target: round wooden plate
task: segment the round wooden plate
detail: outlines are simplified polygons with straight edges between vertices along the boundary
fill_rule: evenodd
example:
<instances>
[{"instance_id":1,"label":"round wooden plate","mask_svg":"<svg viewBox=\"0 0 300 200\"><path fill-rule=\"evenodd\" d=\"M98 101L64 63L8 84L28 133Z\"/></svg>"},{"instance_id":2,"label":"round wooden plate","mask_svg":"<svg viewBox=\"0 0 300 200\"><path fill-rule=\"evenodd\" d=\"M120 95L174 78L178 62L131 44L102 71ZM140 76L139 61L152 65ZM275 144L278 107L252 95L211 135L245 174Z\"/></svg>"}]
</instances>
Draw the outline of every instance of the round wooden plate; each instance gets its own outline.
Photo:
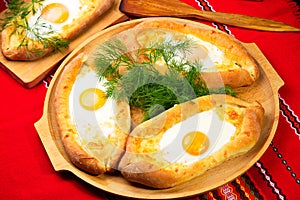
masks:
<instances>
[{"instance_id":1,"label":"round wooden plate","mask_svg":"<svg viewBox=\"0 0 300 200\"><path fill-rule=\"evenodd\" d=\"M100 189L123 196L128 197L151 199L167 199L193 196L216 188L234 179L242 174L250 168L263 154L268 147L275 133L278 124L279 112L278 90L284 83L256 45L252 43L244 45L257 61L260 66L260 78L252 86L238 89L239 97L248 100L257 100L262 104L265 110L265 116L261 135L255 147L245 154L239 157L230 160L208 171L204 174L190 181L172 188L166 189L153 189L130 183L120 176L113 176L105 174L101 176L92 176L80 170L71 163L62 145L58 131L58 126L56 120L54 106L54 92L56 89L58 81L66 63L71 60L74 56L83 51L90 52L99 44L107 39L140 23L150 18L129 21L118 24L96 34L77 47L63 62L55 74L47 93L44 105L44 112L41 118L35 125L41 139L53 166L56 171L66 170L71 172L88 183ZM163 18L165 19L189 23L199 26L212 29L212 27L195 22L182 19L172 18Z\"/></svg>"}]
</instances>

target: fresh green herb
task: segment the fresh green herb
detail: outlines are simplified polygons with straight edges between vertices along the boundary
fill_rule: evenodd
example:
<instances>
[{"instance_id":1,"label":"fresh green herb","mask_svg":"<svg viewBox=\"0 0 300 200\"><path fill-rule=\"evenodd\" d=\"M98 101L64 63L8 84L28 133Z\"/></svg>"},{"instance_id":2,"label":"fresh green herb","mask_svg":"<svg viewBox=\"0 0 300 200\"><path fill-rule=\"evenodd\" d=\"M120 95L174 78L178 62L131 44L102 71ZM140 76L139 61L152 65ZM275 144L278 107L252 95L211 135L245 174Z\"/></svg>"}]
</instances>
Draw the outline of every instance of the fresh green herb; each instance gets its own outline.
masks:
<instances>
[{"instance_id":1,"label":"fresh green herb","mask_svg":"<svg viewBox=\"0 0 300 200\"><path fill-rule=\"evenodd\" d=\"M2 20L2 30L7 27L11 26L15 27L14 32L11 34L16 34L22 37L20 41L19 47L26 47L27 53L28 55L32 53L39 54L43 55L45 53L44 49L48 47L52 47L54 50L54 52L61 51L69 46L69 41L63 39L58 35L55 32L51 26L40 20L40 15L37 19L33 24L29 24L28 19L29 15L33 15L37 13L39 8L43 5L44 0L32 0L29 2L25 2L22 0L12 0L7 3L8 8L5 14L6 17ZM38 44L43 44L44 48L43 50L34 48ZM53 35L50 38L49 35Z\"/></svg>"},{"instance_id":2,"label":"fresh green herb","mask_svg":"<svg viewBox=\"0 0 300 200\"><path fill-rule=\"evenodd\" d=\"M96 60L97 72L100 79L106 78L108 80L105 84L106 89L106 95L115 99L127 99L130 105L143 109L145 113L145 119L148 119L177 104L191 100L197 97L207 95L213 93L226 93L232 95L236 95L228 86L211 91L201 78L201 70L202 66L199 61L188 61L185 57L193 46L193 42L187 39L180 41L165 41L158 44L154 44L147 48L139 49L133 52L129 52L125 45L119 39L114 39L105 42L100 46L96 54ZM125 68L126 74L120 71ZM160 70L161 68L165 68L163 73Z\"/></svg>"},{"instance_id":3,"label":"fresh green herb","mask_svg":"<svg viewBox=\"0 0 300 200\"><path fill-rule=\"evenodd\" d=\"M43 4L44 0L33 0L30 2L26 2L23 0L11 0L7 2L7 8L6 13L5 11L6 17L2 20L4 20L4 24L3 22L2 27L12 24L18 20L25 19L30 13L35 14L38 10L39 7Z\"/></svg>"},{"instance_id":4,"label":"fresh green herb","mask_svg":"<svg viewBox=\"0 0 300 200\"><path fill-rule=\"evenodd\" d=\"M96 56L97 56L96 62L98 67L98 74L100 78L103 77L113 77L117 79L121 78L121 76L118 69L121 65L124 66L124 65L128 66L128 67L133 65L136 63L136 59L129 53L125 45L119 40L117 40L109 41L111 40L104 42L104 44L100 46L99 51Z\"/></svg>"},{"instance_id":5,"label":"fresh green herb","mask_svg":"<svg viewBox=\"0 0 300 200\"><path fill-rule=\"evenodd\" d=\"M180 103L196 98L196 95L193 89L187 80L183 77L175 70L170 69L169 73L162 74L157 70L150 65L142 65L136 67L131 70L121 78L118 84L122 89L116 94L118 95L129 98L129 104L139 108L142 108L145 112L145 118L147 119L152 117L158 114L162 111L171 107L176 104Z\"/></svg>"}]
</instances>

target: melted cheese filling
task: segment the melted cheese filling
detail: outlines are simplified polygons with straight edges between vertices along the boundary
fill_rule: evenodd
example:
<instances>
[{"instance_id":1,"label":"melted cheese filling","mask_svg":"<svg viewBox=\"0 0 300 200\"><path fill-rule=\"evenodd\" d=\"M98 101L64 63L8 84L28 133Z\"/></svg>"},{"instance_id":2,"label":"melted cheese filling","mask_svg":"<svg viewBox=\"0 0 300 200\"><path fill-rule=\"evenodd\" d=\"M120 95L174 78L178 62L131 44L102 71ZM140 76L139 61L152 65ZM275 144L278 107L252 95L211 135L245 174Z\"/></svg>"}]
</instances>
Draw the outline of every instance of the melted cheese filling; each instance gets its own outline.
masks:
<instances>
[{"instance_id":1,"label":"melted cheese filling","mask_svg":"<svg viewBox=\"0 0 300 200\"><path fill-rule=\"evenodd\" d=\"M84 5L80 0L65 1L49 0L45 0L42 5L37 11L34 15L30 16L28 20L28 24L31 29L37 29L38 33L44 37L48 38L63 32L65 26L74 24L75 20L81 16L81 13L88 9L88 4ZM28 38L29 37L33 39L36 39L36 36L28 34ZM54 33L49 34L50 29Z\"/></svg>"},{"instance_id":2,"label":"melted cheese filling","mask_svg":"<svg viewBox=\"0 0 300 200\"><path fill-rule=\"evenodd\" d=\"M209 42L207 42L191 34L186 34L174 31L171 31L163 29L149 29L138 35L137 39L142 46L146 47L150 47L154 44L158 43L159 44L164 42L174 44L181 42L185 40L189 40L192 41L192 45L188 52L183 53L178 51L174 53L177 55L173 60L178 61L187 60L191 62L199 61L202 65L202 72L215 72L219 70L218 66L221 66L224 62L226 63L228 62L223 51L215 45Z\"/></svg>"},{"instance_id":3,"label":"melted cheese filling","mask_svg":"<svg viewBox=\"0 0 300 200\"><path fill-rule=\"evenodd\" d=\"M186 36L188 38L195 42L195 44L191 51L191 56L194 60L198 60L201 62L202 66L202 71L205 72L213 71L217 71L217 65L221 65L222 64L225 57L223 51L221 50L216 46L211 43L205 41L190 34Z\"/></svg>"},{"instance_id":4,"label":"melted cheese filling","mask_svg":"<svg viewBox=\"0 0 300 200\"><path fill-rule=\"evenodd\" d=\"M234 134L237 128L232 124L228 122L221 119L215 110L210 110L208 111L202 112L190 117L183 121L176 124L165 132L160 142L160 150L164 159L171 163L175 163L188 164L198 161L207 157L213 154L222 148L225 144L229 143L231 138ZM209 145L207 150L202 154L194 156L186 152L182 145L182 142L186 134L194 131L198 131L205 134L209 141Z\"/></svg>"},{"instance_id":5,"label":"melted cheese filling","mask_svg":"<svg viewBox=\"0 0 300 200\"><path fill-rule=\"evenodd\" d=\"M76 127L80 140L84 146L88 147L89 150L95 151L99 150L99 145L106 143L110 143L106 140L110 138L110 135L113 135L116 130L115 109L114 110L115 103L114 99L107 98L103 106L95 110L91 110L87 109L81 104L80 100L80 96L86 91L91 88L97 88L101 90L101 91L105 91L105 87L102 85L107 81L105 80L99 82L96 72L91 69L84 64L80 72L77 76L75 83L73 85L71 92L69 96L69 110L71 117L71 119Z\"/></svg>"}]
</instances>

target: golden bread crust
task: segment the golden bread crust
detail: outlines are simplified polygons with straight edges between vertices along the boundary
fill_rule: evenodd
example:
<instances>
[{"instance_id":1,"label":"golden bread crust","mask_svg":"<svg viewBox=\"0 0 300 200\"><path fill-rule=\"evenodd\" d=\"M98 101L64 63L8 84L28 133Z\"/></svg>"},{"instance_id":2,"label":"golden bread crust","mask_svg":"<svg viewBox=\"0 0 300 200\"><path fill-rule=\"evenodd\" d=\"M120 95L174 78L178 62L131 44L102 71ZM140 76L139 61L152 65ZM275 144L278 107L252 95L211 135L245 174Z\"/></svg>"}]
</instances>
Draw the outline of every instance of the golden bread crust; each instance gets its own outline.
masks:
<instances>
[{"instance_id":1,"label":"golden bread crust","mask_svg":"<svg viewBox=\"0 0 300 200\"><path fill-rule=\"evenodd\" d=\"M153 118L142 123L143 111L137 108L131 107L125 102L117 102L117 114L116 119L121 127L130 131L130 123L132 130L129 136L118 130L111 136L110 141L113 145L107 145L109 142L96 141L93 145L101 148L98 156L94 156L81 141L69 110L69 97L77 75L85 60L87 55L83 52L74 57L65 67L60 75L55 92L55 110L62 142L71 161L79 168L89 173L97 175L118 169L127 180L155 188L169 188L192 179L204 173L208 170L232 158L248 152L256 143L260 137L262 122L264 115L264 108L257 102L249 102L227 95L208 95L177 105ZM166 131L186 119L199 113L213 109L217 109L223 120L232 123L236 130L229 142L212 154L191 164L173 164L163 158L159 152L159 143ZM207 83L215 85L221 75L225 85L226 84L236 87L251 85L259 77L258 68L255 61L238 41L226 34L209 28L203 28L172 21L151 20L140 23L133 30L152 28L161 28L188 34L192 34L203 40L214 44L223 51L227 59L236 62L235 66L218 66L219 72L202 72L203 78ZM142 33L136 30L133 41L134 45L139 46L138 34Z\"/></svg>"},{"instance_id":2,"label":"golden bread crust","mask_svg":"<svg viewBox=\"0 0 300 200\"><path fill-rule=\"evenodd\" d=\"M46 56L50 54L54 51L54 47L45 47L43 43L39 41L25 37L29 40L27 47L23 46L20 46L21 41L24 37L25 31L18 30L14 25L11 25L2 30L1 35L1 39L2 43L1 45L2 53L4 57L10 60L16 60L25 61L36 60ZM115 0L90 0L85 3L90 5L88 10L82 15L78 18L74 20L72 24L68 25L64 28L63 32L58 36L65 40L71 40L84 31L94 21L100 16L106 12L113 4Z\"/></svg>"},{"instance_id":3,"label":"golden bread crust","mask_svg":"<svg viewBox=\"0 0 300 200\"><path fill-rule=\"evenodd\" d=\"M196 99L192 102L183 103L168 110L163 114L157 116L137 126L130 134L127 141L126 151L119 164L119 169L124 177L130 181L137 182L155 188L169 188L189 180L202 174L209 169L214 167L227 160L249 151L256 143L260 135L262 122L264 114L264 109L258 102L246 102L237 98L225 95L208 95ZM174 164L170 163L163 158L154 154L159 151L159 147L149 148L153 143L158 144L164 132L176 124L198 113L212 109L217 108L225 112L226 120L230 122L236 127L236 131L230 141L215 153L207 157L188 165L178 163ZM230 105L231 110L225 110L226 105ZM234 112L234 114L229 113Z\"/></svg>"},{"instance_id":4,"label":"golden bread crust","mask_svg":"<svg viewBox=\"0 0 300 200\"><path fill-rule=\"evenodd\" d=\"M186 34L190 34L215 45L224 52L226 59L231 63L220 64L222 65L217 66L219 72L202 72L203 78L209 82L213 86L213 80L215 80L221 76L223 80L224 85L231 85L231 87L238 87L251 85L253 83L258 79L259 75L258 65L254 58L250 55L244 46L240 42L230 35L212 28L201 27L190 24L183 23L167 20L159 20L148 20L139 24L134 28L146 29L153 28L168 29L166 30L177 31Z\"/></svg>"},{"instance_id":5,"label":"golden bread crust","mask_svg":"<svg viewBox=\"0 0 300 200\"><path fill-rule=\"evenodd\" d=\"M60 136L65 149L71 161L79 168L89 173L96 175L115 171L119 160L122 155L125 148L126 139L130 128L130 123L129 119L130 113L128 104L122 101L117 102L116 111L116 120L118 123L118 128L114 128L115 132L109 136L109 140L102 140L102 144L97 144L98 152L99 156L95 156L87 149L87 145L94 145L90 143L85 145L83 144L79 135L78 134L76 124L72 121L72 117L69 110L69 97L78 73L86 57L85 53L80 53L69 62L65 67L58 82L55 92L55 108L57 121L58 123Z\"/></svg>"},{"instance_id":6,"label":"golden bread crust","mask_svg":"<svg viewBox=\"0 0 300 200\"><path fill-rule=\"evenodd\" d=\"M59 127L59 131L63 144L68 155L72 162L78 167L92 174L101 174L105 172L105 167L104 163L97 159L91 156L83 149L80 141L76 132L76 128L71 121L71 117L69 112L68 101L69 95L71 91L73 83L75 82L76 76L82 65L84 61L85 57L84 52L78 55L66 65L64 73L58 83L58 88L55 94L55 108L57 120ZM64 74L69 74L65 77Z\"/></svg>"},{"instance_id":7,"label":"golden bread crust","mask_svg":"<svg viewBox=\"0 0 300 200\"><path fill-rule=\"evenodd\" d=\"M64 28L64 32L61 35L62 38L67 40L71 39L75 37L83 31L94 21L100 16L104 14L107 10L111 8L114 3L114 0L90 0L86 3L90 5L88 11L87 9L84 15L74 21L77 24L70 25Z\"/></svg>"},{"instance_id":8,"label":"golden bread crust","mask_svg":"<svg viewBox=\"0 0 300 200\"><path fill-rule=\"evenodd\" d=\"M40 58L42 54L38 54L27 50L25 46L19 47L21 39L22 41L22 36L17 34L14 34L15 30L15 26L10 26L6 28L1 32L1 47L2 53L6 59L13 60L35 60ZM44 48L43 44L36 41L31 41L30 40L28 49L34 49L43 50L43 55L47 55L54 51L53 47L50 47Z\"/></svg>"}]
</instances>

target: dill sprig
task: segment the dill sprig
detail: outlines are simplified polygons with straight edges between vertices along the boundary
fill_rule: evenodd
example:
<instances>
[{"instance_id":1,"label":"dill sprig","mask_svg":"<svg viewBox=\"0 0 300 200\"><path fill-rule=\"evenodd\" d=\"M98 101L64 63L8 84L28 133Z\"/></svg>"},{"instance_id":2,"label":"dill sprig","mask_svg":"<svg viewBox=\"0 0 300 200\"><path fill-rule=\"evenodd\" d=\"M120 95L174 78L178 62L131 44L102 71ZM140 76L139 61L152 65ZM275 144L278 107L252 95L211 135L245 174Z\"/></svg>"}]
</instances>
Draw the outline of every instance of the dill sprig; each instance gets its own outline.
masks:
<instances>
[{"instance_id":1,"label":"dill sprig","mask_svg":"<svg viewBox=\"0 0 300 200\"><path fill-rule=\"evenodd\" d=\"M145 112L145 118L147 119L152 117L158 114L164 110L169 108L176 104L177 104L196 98L196 94L188 81L183 77L175 70L171 69L168 73L162 74L156 69L150 65L144 64L135 67L123 76L117 84L117 87L121 87L121 90L113 90L117 93L113 97L125 97L129 98L129 104L139 108L142 108Z\"/></svg>"},{"instance_id":2,"label":"dill sprig","mask_svg":"<svg viewBox=\"0 0 300 200\"><path fill-rule=\"evenodd\" d=\"M112 77L117 79L121 78L121 76L118 70L121 65L127 65L128 67L135 64L136 62L135 58L129 53L128 52L127 47L119 40L109 40L105 42L104 43L104 44L100 46L96 56L96 62L99 67L98 66L98 71L97 71L100 78L103 77Z\"/></svg>"},{"instance_id":3,"label":"dill sprig","mask_svg":"<svg viewBox=\"0 0 300 200\"><path fill-rule=\"evenodd\" d=\"M62 39L54 30L50 25L40 20L40 15L37 19L33 24L29 24L28 17L37 13L39 9L43 4L44 0L32 0L29 2L25 2L22 0L12 0L7 3L7 10L5 13L5 18L2 19L1 24L2 29L1 31L7 27L11 26L15 27L15 28L12 34L16 34L23 37L20 41L19 47L25 47L27 51L26 54L30 55L31 53L43 55L45 52L45 48L52 47L54 50L54 52L60 51L61 52L63 48L67 48L69 45L69 41ZM39 44L43 44L44 49L38 49L34 47ZM49 35L53 35L50 38Z\"/></svg>"},{"instance_id":4,"label":"dill sprig","mask_svg":"<svg viewBox=\"0 0 300 200\"><path fill-rule=\"evenodd\" d=\"M236 96L229 86L210 90L202 79L201 74L202 64L198 61L189 61L185 58L190 51L194 44L191 40L187 39L180 41L167 40L163 42L151 45L150 47L142 48L132 52L128 51L125 44L116 38L103 43L99 48L96 54L96 60L97 72L100 79L106 78L108 80L105 84L107 97L111 97L115 99L124 99L128 100L130 105L143 109L145 116L145 120L150 118L177 104L191 100L195 98L213 93L224 93ZM160 66L165 67L164 72L160 72ZM126 73L121 73L121 68L126 68Z\"/></svg>"},{"instance_id":5,"label":"dill sprig","mask_svg":"<svg viewBox=\"0 0 300 200\"><path fill-rule=\"evenodd\" d=\"M3 29L8 26L14 25L18 26L20 25L16 22L23 20L21 19L26 19L26 17L32 12L34 15L37 11L39 6L41 6L44 0L32 0L32 1L27 3L22 0L12 0L7 2L7 9L5 13L5 18L1 19L2 20L1 23L2 29Z\"/></svg>"}]
</instances>

